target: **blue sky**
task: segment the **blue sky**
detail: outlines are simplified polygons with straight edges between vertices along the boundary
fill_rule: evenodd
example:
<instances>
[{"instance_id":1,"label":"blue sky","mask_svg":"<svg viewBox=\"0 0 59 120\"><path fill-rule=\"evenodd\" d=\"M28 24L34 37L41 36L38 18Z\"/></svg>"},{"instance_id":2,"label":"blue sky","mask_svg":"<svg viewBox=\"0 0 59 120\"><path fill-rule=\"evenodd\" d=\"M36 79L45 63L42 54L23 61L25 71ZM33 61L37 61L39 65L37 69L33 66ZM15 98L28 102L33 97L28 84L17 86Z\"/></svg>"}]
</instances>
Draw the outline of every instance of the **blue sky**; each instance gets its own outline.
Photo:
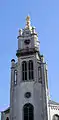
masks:
<instances>
[{"instance_id":1,"label":"blue sky","mask_svg":"<svg viewBox=\"0 0 59 120\"><path fill-rule=\"evenodd\" d=\"M13 58L17 60L16 56L17 44L18 40L17 42L18 31L20 28L24 28L25 26L25 19L28 14L31 16L31 24L36 27L36 31L38 32L38 36L40 41L40 48L41 54L43 54L48 65L48 77L49 89L51 97L51 99L56 101L59 102L59 93L58 95L59 87L59 0L2 0L2 1L0 0L0 111L3 110L9 106L10 92L9 94L10 88L10 75L11 59Z\"/></svg>"}]
</instances>

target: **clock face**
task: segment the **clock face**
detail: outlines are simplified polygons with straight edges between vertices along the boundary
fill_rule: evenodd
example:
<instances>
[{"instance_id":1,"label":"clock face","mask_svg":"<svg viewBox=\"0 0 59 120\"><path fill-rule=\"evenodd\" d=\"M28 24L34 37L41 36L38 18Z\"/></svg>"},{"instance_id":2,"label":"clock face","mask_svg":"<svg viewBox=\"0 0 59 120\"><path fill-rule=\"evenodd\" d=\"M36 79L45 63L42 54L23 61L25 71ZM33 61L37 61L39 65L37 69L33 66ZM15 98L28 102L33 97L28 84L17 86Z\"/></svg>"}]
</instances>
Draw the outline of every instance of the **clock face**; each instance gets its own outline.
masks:
<instances>
[{"instance_id":1,"label":"clock face","mask_svg":"<svg viewBox=\"0 0 59 120\"><path fill-rule=\"evenodd\" d=\"M30 43L30 39L28 39L24 41L25 44L29 44Z\"/></svg>"}]
</instances>

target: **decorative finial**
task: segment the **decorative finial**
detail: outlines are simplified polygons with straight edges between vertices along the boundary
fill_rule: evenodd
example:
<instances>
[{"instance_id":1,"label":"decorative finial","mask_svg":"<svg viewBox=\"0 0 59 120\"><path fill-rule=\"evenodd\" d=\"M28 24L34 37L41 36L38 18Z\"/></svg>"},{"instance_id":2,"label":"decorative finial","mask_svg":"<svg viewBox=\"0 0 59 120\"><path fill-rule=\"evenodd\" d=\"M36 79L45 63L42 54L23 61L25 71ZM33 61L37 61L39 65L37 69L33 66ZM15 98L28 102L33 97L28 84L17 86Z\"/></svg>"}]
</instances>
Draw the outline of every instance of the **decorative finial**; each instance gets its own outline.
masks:
<instances>
[{"instance_id":1,"label":"decorative finial","mask_svg":"<svg viewBox=\"0 0 59 120\"><path fill-rule=\"evenodd\" d=\"M26 28L30 28L30 17L29 14L26 18Z\"/></svg>"}]
</instances>

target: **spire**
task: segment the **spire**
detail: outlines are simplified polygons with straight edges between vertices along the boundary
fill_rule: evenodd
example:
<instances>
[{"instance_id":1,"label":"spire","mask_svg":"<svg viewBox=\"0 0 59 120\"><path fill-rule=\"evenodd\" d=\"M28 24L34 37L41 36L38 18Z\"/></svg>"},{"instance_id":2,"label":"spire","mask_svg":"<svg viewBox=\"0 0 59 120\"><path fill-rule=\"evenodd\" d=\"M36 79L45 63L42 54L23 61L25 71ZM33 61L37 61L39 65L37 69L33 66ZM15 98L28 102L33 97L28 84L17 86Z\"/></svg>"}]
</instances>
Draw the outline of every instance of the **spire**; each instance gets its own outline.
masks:
<instances>
[{"instance_id":1,"label":"spire","mask_svg":"<svg viewBox=\"0 0 59 120\"><path fill-rule=\"evenodd\" d=\"M31 27L30 22L30 18L29 14L26 18L26 28L30 29L29 28Z\"/></svg>"}]
</instances>

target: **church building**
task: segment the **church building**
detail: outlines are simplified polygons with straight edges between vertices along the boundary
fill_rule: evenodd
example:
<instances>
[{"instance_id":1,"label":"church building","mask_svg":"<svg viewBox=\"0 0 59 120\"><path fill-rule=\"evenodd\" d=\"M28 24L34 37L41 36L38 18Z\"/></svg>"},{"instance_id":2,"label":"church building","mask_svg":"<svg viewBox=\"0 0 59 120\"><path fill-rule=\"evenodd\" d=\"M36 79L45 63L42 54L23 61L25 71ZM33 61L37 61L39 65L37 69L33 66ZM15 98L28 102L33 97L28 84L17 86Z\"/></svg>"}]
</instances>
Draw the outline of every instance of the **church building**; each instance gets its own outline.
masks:
<instances>
[{"instance_id":1,"label":"church building","mask_svg":"<svg viewBox=\"0 0 59 120\"><path fill-rule=\"evenodd\" d=\"M40 42L38 38L38 35L36 31L35 27L32 27L30 21L30 16L27 16L26 19L26 24L24 29L20 29L19 32L19 34L17 38L18 40L18 48L16 54L17 58L17 62L16 63L14 59L11 60L11 74L10 91L10 107L5 110L1 112L1 120L59 120L59 103L57 103L53 101L49 100L48 89L48 80L47 69L47 65L42 54L40 52Z\"/></svg>"}]
</instances>

